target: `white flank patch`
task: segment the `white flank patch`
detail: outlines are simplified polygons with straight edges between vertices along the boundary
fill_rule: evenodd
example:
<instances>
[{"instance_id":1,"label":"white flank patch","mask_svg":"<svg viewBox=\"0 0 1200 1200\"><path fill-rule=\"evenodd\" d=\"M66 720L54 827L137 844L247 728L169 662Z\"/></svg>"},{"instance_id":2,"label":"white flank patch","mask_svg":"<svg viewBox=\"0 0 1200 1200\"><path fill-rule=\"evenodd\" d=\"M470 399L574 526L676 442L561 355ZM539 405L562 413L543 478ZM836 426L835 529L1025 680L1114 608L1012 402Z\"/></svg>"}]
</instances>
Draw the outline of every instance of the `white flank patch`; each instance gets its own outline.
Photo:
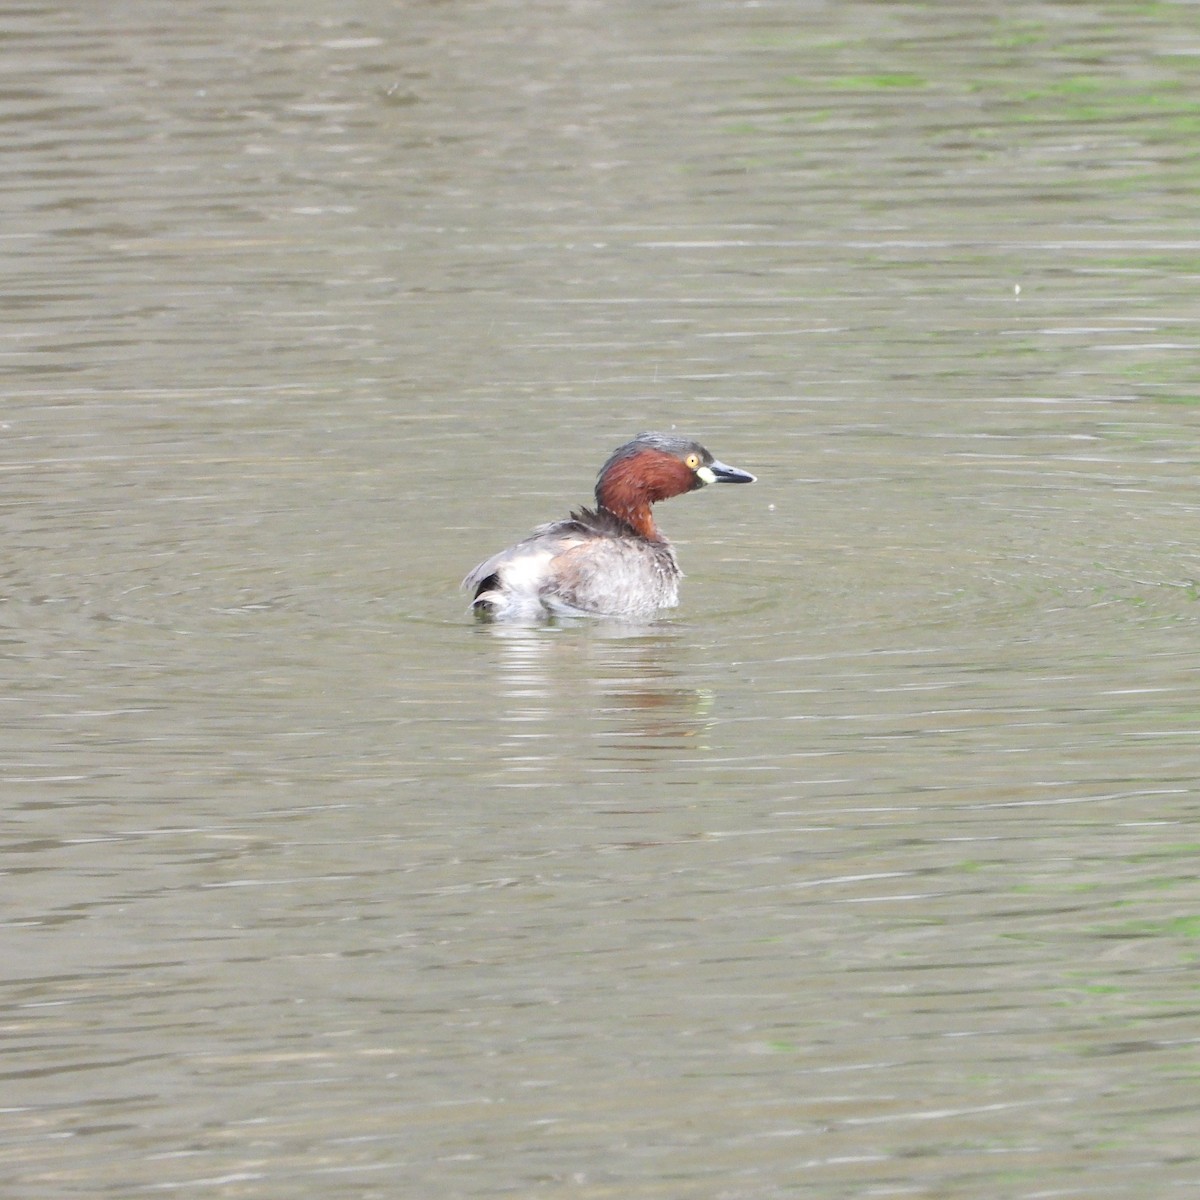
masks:
<instances>
[{"instance_id":1,"label":"white flank patch","mask_svg":"<svg viewBox=\"0 0 1200 1200\"><path fill-rule=\"evenodd\" d=\"M545 580L547 567L553 556L549 551L541 550L524 553L512 559L501 568L502 579L506 587L513 591L536 594Z\"/></svg>"}]
</instances>

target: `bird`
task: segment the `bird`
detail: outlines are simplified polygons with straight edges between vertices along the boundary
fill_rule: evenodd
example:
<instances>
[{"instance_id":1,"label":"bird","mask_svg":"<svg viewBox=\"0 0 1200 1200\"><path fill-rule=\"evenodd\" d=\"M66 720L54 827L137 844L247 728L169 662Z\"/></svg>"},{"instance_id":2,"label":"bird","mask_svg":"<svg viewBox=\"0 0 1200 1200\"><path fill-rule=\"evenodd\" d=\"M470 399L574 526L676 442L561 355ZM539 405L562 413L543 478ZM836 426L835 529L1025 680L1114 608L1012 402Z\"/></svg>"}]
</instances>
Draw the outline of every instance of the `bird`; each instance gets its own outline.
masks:
<instances>
[{"instance_id":1,"label":"bird","mask_svg":"<svg viewBox=\"0 0 1200 1200\"><path fill-rule=\"evenodd\" d=\"M713 483L752 483L756 476L718 461L700 442L671 434L644 431L615 450L601 468L595 487L596 508L580 508L561 520L538 526L527 538L481 562L464 578L462 586L473 594L472 609L483 620L530 622L558 617L598 616L641 619L678 604L678 585L682 576L673 547L656 525L651 511L653 504Z\"/></svg>"}]
</instances>

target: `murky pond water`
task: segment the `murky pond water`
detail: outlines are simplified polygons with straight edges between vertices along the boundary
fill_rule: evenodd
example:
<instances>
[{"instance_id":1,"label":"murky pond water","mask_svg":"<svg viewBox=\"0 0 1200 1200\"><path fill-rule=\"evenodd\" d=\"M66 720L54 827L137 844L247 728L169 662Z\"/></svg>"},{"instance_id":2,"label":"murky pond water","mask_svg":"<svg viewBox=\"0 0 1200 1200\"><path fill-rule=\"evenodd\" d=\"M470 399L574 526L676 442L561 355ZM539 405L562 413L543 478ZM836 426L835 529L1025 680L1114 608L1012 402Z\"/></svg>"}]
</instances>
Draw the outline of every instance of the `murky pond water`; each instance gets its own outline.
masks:
<instances>
[{"instance_id":1,"label":"murky pond water","mask_svg":"<svg viewBox=\"0 0 1200 1200\"><path fill-rule=\"evenodd\" d=\"M3 956L4 1196L25 1200L88 1196L992 1197L1189 1195L1200 1183L1197 1137L1200 754L1196 196L1200 14L1193 4L397 4L18 6L6 18L3 408ZM686 572L682 607L650 626L478 627L455 583L481 557L587 498L599 462L636 430L674 426L760 478L752 489L710 489L660 509Z\"/></svg>"}]
</instances>

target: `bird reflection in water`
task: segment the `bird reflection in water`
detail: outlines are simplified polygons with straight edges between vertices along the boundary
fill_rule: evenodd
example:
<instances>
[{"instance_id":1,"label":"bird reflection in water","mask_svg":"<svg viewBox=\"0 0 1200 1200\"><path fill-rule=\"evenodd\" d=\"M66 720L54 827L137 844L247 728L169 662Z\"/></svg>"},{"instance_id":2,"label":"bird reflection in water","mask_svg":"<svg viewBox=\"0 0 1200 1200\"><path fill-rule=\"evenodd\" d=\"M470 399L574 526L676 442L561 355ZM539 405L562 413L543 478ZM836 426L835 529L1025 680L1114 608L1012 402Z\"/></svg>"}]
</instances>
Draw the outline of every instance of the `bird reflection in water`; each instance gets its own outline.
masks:
<instances>
[{"instance_id":1,"label":"bird reflection in water","mask_svg":"<svg viewBox=\"0 0 1200 1200\"><path fill-rule=\"evenodd\" d=\"M544 783L558 775L565 786L578 782L581 768L599 773L661 766L664 756L692 756L704 748L703 737L710 727L714 696L710 689L687 686L684 654L691 643L674 627L576 623L566 627L535 627L497 624L477 627L495 648L493 713L501 723L506 772L515 771Z\"/></svg>"}]
</instances>

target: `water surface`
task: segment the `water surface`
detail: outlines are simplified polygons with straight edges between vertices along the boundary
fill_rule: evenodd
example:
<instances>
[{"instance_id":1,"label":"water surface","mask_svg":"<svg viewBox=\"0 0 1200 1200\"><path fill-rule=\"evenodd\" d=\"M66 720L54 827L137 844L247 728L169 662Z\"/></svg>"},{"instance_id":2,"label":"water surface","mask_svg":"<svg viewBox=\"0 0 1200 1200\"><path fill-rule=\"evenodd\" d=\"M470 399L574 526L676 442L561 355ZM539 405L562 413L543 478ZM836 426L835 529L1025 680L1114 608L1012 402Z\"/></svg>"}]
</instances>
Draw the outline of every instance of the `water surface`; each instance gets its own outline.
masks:
<instances>
[{"instance_id":1,"label":"water surface","mask_svg":"<svg viewBox=\"0 0 1200 1200\"><path fill-rule=\"evenodd\" d=\"M176 10L134 2L96 13L25 3L6 31L4 438L3 697L5 1194L20 1200L131 1196L958 1197L1187 1195L1196 1188L1198 695L1195 134L1200 26L1193 6L816 4L229 5L208 0ZM454 584L480 558L585 499L606 453L639 429L677 427L760 478L752 489L710 489L661 509L687 574L681 608L649 626L486 627L472 624Z\"/></svg>"}]
</instances>

